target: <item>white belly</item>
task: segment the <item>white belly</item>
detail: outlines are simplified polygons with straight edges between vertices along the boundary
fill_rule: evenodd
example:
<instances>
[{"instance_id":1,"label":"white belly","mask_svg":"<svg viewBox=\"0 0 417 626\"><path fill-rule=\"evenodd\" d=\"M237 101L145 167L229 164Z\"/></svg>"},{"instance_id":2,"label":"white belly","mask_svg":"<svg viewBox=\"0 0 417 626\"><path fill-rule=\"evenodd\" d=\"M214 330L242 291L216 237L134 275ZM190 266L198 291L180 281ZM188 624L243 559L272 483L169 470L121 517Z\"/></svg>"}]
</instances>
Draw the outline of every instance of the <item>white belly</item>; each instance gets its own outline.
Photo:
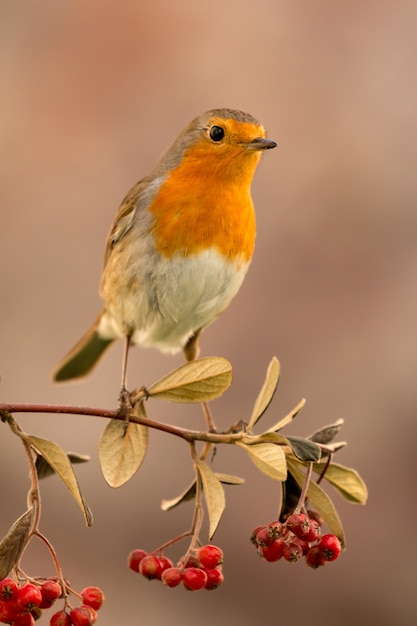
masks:
<instances>
[{"instance_id":1,"label":"white belly","mask_svg":"<svg viewBox=\"0 0 417 626\"><path fill-rule=\"evenodd\" d=\"M144 346L154 347L167 352L176 352L183 348L187 341L194 332L207 326L226 308L241 286L248 267L248 263L226 263L223 257L214 248L189 258L180 256L169 259L160 258L149 274L134 284L130 281L129 290L120 283L118 303L112 299L115 306L106 307L107 313L102 319L99 331L101 335L106 337L125 336L128 328L133 329L132 342Z\"/></svg>"}]
</instances>

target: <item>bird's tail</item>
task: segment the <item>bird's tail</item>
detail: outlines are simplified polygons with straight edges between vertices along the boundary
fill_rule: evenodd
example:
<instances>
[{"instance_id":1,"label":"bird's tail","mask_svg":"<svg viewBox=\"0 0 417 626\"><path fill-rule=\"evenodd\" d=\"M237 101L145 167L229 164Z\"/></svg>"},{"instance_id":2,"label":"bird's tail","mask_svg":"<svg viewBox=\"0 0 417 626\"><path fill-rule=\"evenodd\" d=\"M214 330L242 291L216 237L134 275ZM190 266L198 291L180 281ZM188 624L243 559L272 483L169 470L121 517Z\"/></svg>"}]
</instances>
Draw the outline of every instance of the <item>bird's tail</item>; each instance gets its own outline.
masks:
<instances>
[{"instance_id":1,"label":"bird's tail","mask_svg":"<svg viewBox=\"0 0 417 626\"><path fill-rule=\"evenodd\" d=\"M61 361L53 372L53 380L59 382L82 377L88 374L93 368L98 360L113 341L113 339L103 339L98 332L98 328L102 313L101 313L91 327Z\"/></svg>"}]
</instances>

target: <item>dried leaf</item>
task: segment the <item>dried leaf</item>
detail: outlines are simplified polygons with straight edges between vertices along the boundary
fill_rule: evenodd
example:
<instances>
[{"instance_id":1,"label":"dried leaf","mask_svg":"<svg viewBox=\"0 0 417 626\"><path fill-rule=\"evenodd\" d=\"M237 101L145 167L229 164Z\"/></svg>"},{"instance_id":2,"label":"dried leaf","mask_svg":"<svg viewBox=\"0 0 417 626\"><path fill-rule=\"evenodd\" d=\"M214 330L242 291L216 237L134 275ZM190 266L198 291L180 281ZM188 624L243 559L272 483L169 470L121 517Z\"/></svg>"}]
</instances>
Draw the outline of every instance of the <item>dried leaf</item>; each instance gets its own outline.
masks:
<instances>
[{"instance_id":1,"label":"dried leaf","mask_svg":"<svg viewBox=\"0 0 417 626\"><path fill-rule=\"evenodd\" d=\"M307 497L312 503L319 514L323 519L329 530L339 538L343 547L345 547L345 538L343 528L340 519L331 499L316 482L310 481L307 492ZM288 466L288 470L294 478L301 490L305 482L305 474L300 468L300 463L294 459L287 459Z\"/></svg>"},{"instance_id":2,"label":"dried leaf","mask_svg":"<svg viewBox=\"0 0 417 626\"><path fill-rule=\"evenodd\" d=\"M0 580L6 577L10 571L18 562L25 546L27 542L32 523L33 513L33 509L30 508L13 524L0 543Z\"/></svg>"},{"instance_id":3,"label":"dried leaf","mask_svg":"<svg viewBox=\"0 0 417 626\"><path fill-rule=\"evenodd\" d=\"M334 424L328 425L320 429L311 435L309 438L312 441L326 445L330 443L337 435L340 431L344 421L343 419L338 419Z\"/></svg>"},{"instance_id":4,"label":"dried leaf","mask_svg":"<svg viewBox=\"0 0 417 626\"><path fill-rule=\"evenodd\" d=\"M321 450L319 446L310 440L298 437L288 436L287 439L291 446L292 450L294 454L299 460L304 461L318 461L321 457Z\"/></svg>"},{"instance_id":5,"label":"dried leaf","mask_svg":"<svg viewBox=\"0 0 417 626\"><path fill-rule=\"evenodd\" d=\"M85 519L87 526L92 525L92 514L80 491L79 485L71 464L66 453L59 445L52 441L31 435L22 435L22 438L35 448L35 449L47 462L61 479L72 495L80 507Z\"/></svg>"},{"instance_id":6,"label":"dried leaf","mask_svg":"<svg viewBox=\"0 0 417 626\"><path fill-rule=\"evenodd\" d=\"M331 463L326 472L324 478L333 486L337 489L344 498L353 503L365 504L367 500L368 494L366 485L360 476L355 470L335 463ZM323 464L315 463L313 467L315 472L321 473L323 469Z\"/></svg>"},{"instance_id":7,"label":"dried leaf","mask_svg":"<svg viewBox=\"0 0 417 626\"><path fill-rule=\"evenodd\" d=\"M161 504L161 508L164 512L171 509L174 508L180 504L191 500L195 498L196 490L196 481L194 480L192 484L183 492L178 496L172 499L167 500L167 499L162 500Z\"/></svg>"},{"instance_id":8,"label":"dried leaf","mask_svg":"<svg viewBox=\"0 0 417 626\"><path fill-rule=\"evenodd\" d=\"M41 480L51 475L55 474L55 471L51 465L47 462L45 458L40 455L37 455L36 462L35 461L38 478ZM86 462L90 460L90 456L72 452L67 453L68 458L72 464L78 463L82 463Z\"/></svg>"},{"instance_id":9,"label":"dried leaf","mask_svg":"<svg viewBox=\"0 0 417 626\"><path fill-rule=\"evenodd\" d=\"M209 357L189 362L173 371L159 380L147 390L150 397L158 398L175 402L190 403L197 403L211 400L220 396L228 389L232 381L232 369L230 364L226 359L219 357Z\"/></svg>"},{"instance_id":10,"label":"dried leaf","mask_svg":"<svg viewBox=\"0 0 417 626\"><path fill-rule=\"evenodd\" d=\"M246 430L251 431L253 427L257 422L266 410L271 402L275 393L279 381L280 367L278 360L274 357L271 361L268 368L265 381L261 390L256 400L252 414Z\"/></svg>"},{"instance_id":11,"label":"dried leaf","mask_svg":"<svg viewBox=\"0 0 417 626\"><path fill-rule=\"evenodd\" d=\"M298 414L305 404L305 399L302 399L292 411L291 411L283 418L273 426L267 430L269 432L276 432L280 430L289 424Z\"/></svg>"},{"instance_id":12,"label":"dried leaf","mask_svg":"<svg viewBox=\"0 0 417 626\"><path fill-rule=\"evenodd\" d=\"M103 432L99 442L99 459L102 472L106 481L111 487L116 488L126 483L136 472L145 458L148 442L148 427L133 422L129 422L126 429L125 421L111 419ZM144 415L143 404L139 402L134 409L134 413Z\"/></svg>"},{"instance_id":13,"label":"dried leaf","mask_svg":"<svg viewBox=\"0 0 417 626\"><path fill-rule=\"evenodd\" d=\"M209 538L212 538L216 530L221 517L225 508L225 497L223 488L220 482L214 473L204 461L197 460L195 464L203 485L203 489L206 502L209 519Z\"/></svg>"},{"instance_id":14,"label":"dried leaf","mask_svg":"<svg viewBox=\"0 0 417 626\"><path fill-rule=\"evenodd\" d=\"M251 445L239 442L235 444L245 449L245 450L256 467L269 477L279 481L285 481L287 474L286 456L282 446L271 443L267 443L253 444Z\"/></svg>"}]
</instances>

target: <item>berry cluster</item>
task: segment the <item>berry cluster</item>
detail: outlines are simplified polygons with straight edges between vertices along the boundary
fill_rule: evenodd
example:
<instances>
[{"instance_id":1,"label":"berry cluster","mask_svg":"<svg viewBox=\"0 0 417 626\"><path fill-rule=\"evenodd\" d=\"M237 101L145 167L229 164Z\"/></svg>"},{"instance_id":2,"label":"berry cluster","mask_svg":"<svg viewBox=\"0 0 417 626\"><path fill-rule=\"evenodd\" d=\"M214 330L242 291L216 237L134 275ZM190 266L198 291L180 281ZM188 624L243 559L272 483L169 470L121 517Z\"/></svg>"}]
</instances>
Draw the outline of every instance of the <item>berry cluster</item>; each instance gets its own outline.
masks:
<instances>
[{"instance_id":1,"label":"berry cluster","mask_svg":"<svg viewBox=\"0 0 417 626\"><path fill-rule=\"evenodd\" d=\"M132 570L141 574L149 580L158 580L168 587L176 587L181 583L186 590L196 591L201 589L214 590L222 584L224 579L222 571L223 554L221 549L214 545L205 545L181 558L175 567L171 560L161 553L157 556L140 549L133 550L128 556L128 565Z\"/></svg>"},{"instance_id":2,"label":"berry cluster","mask_svg":"<svg viewBox=\"0 0 417 626\"><path fill-rule=\"evenodd\" d=\"M21 587L13 578L4 578L0 583L0 623L10 624L14 626L33 626L35 622L41 615L43 610L51 608L57 599L65 596L60 582L56 579L48 579L41 582L36 581L24 583ZM82 605L71 609L58 611L50 618L50 626L91 626L97 621L97 611L102 605L104 598L103 592L98 587L87 587L78 595L82 601Z\"/></svg>"},{"instance_id":3,"label":"berry cluster","mask_svg":"<svg viewBox=\"0 0 417 626\"><path fill-rule=\"evenodd\" d=\"M256 547L260 556L269 562L275 562L282 558L293 563L297 562L304 556L307 565L315 569L337 559L341 551L341 545L339 539L333 534L321 535L321 525L319 519L312 510L310 516L303 513L296 513L289 516L285 522L274 521L267 525L257 527L252 531L251 540Z\"/></svg>"}]
</instances>

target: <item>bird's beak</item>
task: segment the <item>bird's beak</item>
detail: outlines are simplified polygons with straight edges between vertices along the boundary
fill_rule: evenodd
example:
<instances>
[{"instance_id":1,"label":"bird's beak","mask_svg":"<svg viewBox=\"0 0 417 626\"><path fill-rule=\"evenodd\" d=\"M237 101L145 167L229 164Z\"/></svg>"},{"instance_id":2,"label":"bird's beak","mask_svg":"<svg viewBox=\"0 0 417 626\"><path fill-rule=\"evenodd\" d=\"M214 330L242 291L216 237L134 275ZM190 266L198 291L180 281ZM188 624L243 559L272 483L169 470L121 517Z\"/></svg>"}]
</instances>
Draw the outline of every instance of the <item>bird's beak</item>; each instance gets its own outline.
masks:
<instances>
[{"instance_id":1,"label":"bird's beak","mask_svg":"<svg viewBox=\"0 0 417 626\"><path fill-rule=\"evenodd\" d=\"M244 144L245 148L251 150L263 150L275 148L277 145L277 143L271 140L266 138L258 137L249 142Z\"/></svg>"}]
</instances>

